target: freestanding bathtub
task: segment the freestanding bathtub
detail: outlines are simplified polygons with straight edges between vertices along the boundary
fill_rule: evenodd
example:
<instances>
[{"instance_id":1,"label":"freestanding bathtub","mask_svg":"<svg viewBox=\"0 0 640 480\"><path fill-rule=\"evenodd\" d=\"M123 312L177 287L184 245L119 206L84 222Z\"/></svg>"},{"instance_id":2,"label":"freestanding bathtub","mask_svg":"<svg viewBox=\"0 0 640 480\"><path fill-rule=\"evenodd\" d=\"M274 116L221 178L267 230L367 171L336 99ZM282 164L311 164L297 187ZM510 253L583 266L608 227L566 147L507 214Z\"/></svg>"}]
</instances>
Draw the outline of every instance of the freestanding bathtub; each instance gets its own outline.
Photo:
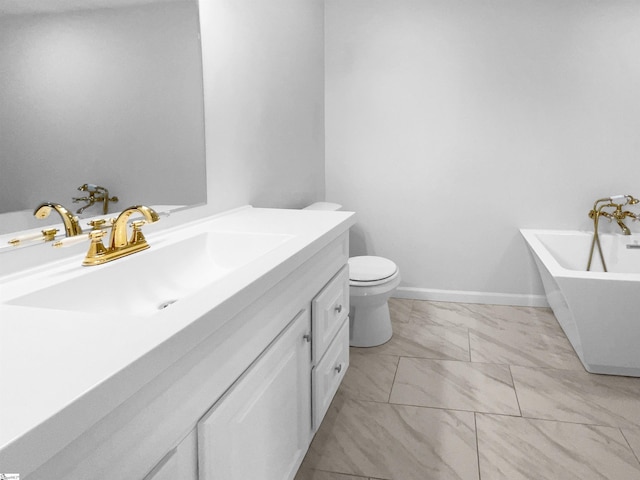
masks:
<instances>
[{"instance_id":1,"label":"freestanding bathtub","mask_svg":"<svg viewBox=\"0 0 640 480\"><path fill-rule=\"evenodd\" d=\"M599 234L608 272L604 272L597 249L594 253L591 272L586 269L593 234L588 232L543 230L526 230L520 230L531 250L542 279L547 299L556 317L587 371L594 373L621 375L640 377L640 234L625 236L621 234Z\"/></svg>"}]
</instances>

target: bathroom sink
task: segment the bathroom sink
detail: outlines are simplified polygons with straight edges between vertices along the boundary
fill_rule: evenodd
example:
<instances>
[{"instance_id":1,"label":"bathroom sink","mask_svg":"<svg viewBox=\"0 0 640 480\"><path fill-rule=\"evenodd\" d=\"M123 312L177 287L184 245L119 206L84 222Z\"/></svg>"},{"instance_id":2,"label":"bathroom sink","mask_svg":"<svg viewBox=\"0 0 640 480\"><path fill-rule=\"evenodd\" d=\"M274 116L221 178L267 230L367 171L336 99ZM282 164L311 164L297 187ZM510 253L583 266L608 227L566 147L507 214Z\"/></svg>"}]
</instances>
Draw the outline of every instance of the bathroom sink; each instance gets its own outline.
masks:
<instances>
[{"instance_id":1,"label":"bathroom sink","mask_svg":"<svg viewBox=\"0 0 640 480\"><path fill-rule=\"evenodd\" d=\"M149 316L218 281L223 280L226 276L271 251L290 239L293 235L207 231L176 241L167 240L164 244L154 245L151 240L151 249L100 266L92 267L79 267L81 274L4 302L11 305L101 314L122 314L138 316Z\"/></svg>"}]
</instances>

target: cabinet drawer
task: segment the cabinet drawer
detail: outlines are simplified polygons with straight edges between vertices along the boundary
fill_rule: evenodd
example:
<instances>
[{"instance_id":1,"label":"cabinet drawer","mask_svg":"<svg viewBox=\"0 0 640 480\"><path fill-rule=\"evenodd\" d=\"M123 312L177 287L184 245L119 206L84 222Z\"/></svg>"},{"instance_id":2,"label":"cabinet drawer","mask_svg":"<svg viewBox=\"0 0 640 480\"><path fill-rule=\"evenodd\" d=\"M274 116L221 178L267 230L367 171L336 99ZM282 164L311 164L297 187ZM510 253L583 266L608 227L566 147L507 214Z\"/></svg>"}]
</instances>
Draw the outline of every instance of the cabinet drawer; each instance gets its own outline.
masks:
<instances>
[{"instance_id":1,"label":"cabinet drawer","mask_svg":"<svg viewBox=\"0 0 640 480\"><path fill-rule=\"evenodd\" d=\"M319 362L349 313L349 282L348 265L345 265L327 284L312 301L312 331L313 335L312 354L312 363L316 364Z\"/></svg>"},{"instance_id":2,"label":"cabinet drawer","mask_svg":"<svg viewBox=\"0 0 640 480\"><path fill-rule=\"evenodd\" d=\"M313 432L318 428L342 380L349 365L349 321L344 321L336 337L321 361L312 371L313 381Z\"/></svg>"}]
</instances>

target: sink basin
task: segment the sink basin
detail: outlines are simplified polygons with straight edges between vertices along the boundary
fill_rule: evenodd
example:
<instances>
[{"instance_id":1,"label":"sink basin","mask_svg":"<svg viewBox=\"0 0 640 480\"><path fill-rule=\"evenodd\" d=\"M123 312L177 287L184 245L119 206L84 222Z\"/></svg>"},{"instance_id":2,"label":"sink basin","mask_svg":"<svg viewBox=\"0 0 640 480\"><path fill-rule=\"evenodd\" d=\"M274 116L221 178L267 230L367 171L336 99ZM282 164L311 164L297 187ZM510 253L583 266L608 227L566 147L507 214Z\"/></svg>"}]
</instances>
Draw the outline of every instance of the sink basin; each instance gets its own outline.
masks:
<instances>
[{"instance_id":1,"label":"sink basin","mask_svg":"<svg viewBox=\"0 0 640 480\"><path fill-rule=\"evenodd\" d=\"M175 242L154 246L151 240L151 249L96 267L77 267L83 269L78 276L9 300L5 304L60 310L107 314L129 314L137 316L149 316L225 277L239 268L266 254L290 239L293 235L279 234L247 233L207 231Z\"/></svg>"}]
</instances>

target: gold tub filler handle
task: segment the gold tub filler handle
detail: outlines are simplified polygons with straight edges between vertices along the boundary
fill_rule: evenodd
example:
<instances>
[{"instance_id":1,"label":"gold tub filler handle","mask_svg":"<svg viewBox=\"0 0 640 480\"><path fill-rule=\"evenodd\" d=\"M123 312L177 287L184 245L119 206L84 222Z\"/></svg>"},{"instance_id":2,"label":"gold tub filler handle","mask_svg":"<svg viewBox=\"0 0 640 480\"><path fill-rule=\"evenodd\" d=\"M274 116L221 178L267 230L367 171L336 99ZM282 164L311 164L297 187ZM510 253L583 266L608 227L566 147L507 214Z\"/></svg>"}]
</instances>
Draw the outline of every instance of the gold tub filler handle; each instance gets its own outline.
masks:
<instances>
[{"instance_id":1,"label":"gold tub filler handle","mask_svg":"<svg viewBox=\"0 0 640 480\"><path fill-rule=\"evenodd\" d=\"M606 265L599 237L599 223L600 217L605 217L611 222L615 220L622 231L623 235L630 235L630 231L624 222L625 218L630 218L635 221L640 221L639 215L627 210L622 210L623 206L639 204L640 200L630 195L617 195L596 200L593 207L589 212L589 217L594 221L594 231L586 270L590 272L595 248L597 246L604 272L608 271ZM613 209L612 211L604 211L605 207Z\"/></svg>"}]
</instances>

